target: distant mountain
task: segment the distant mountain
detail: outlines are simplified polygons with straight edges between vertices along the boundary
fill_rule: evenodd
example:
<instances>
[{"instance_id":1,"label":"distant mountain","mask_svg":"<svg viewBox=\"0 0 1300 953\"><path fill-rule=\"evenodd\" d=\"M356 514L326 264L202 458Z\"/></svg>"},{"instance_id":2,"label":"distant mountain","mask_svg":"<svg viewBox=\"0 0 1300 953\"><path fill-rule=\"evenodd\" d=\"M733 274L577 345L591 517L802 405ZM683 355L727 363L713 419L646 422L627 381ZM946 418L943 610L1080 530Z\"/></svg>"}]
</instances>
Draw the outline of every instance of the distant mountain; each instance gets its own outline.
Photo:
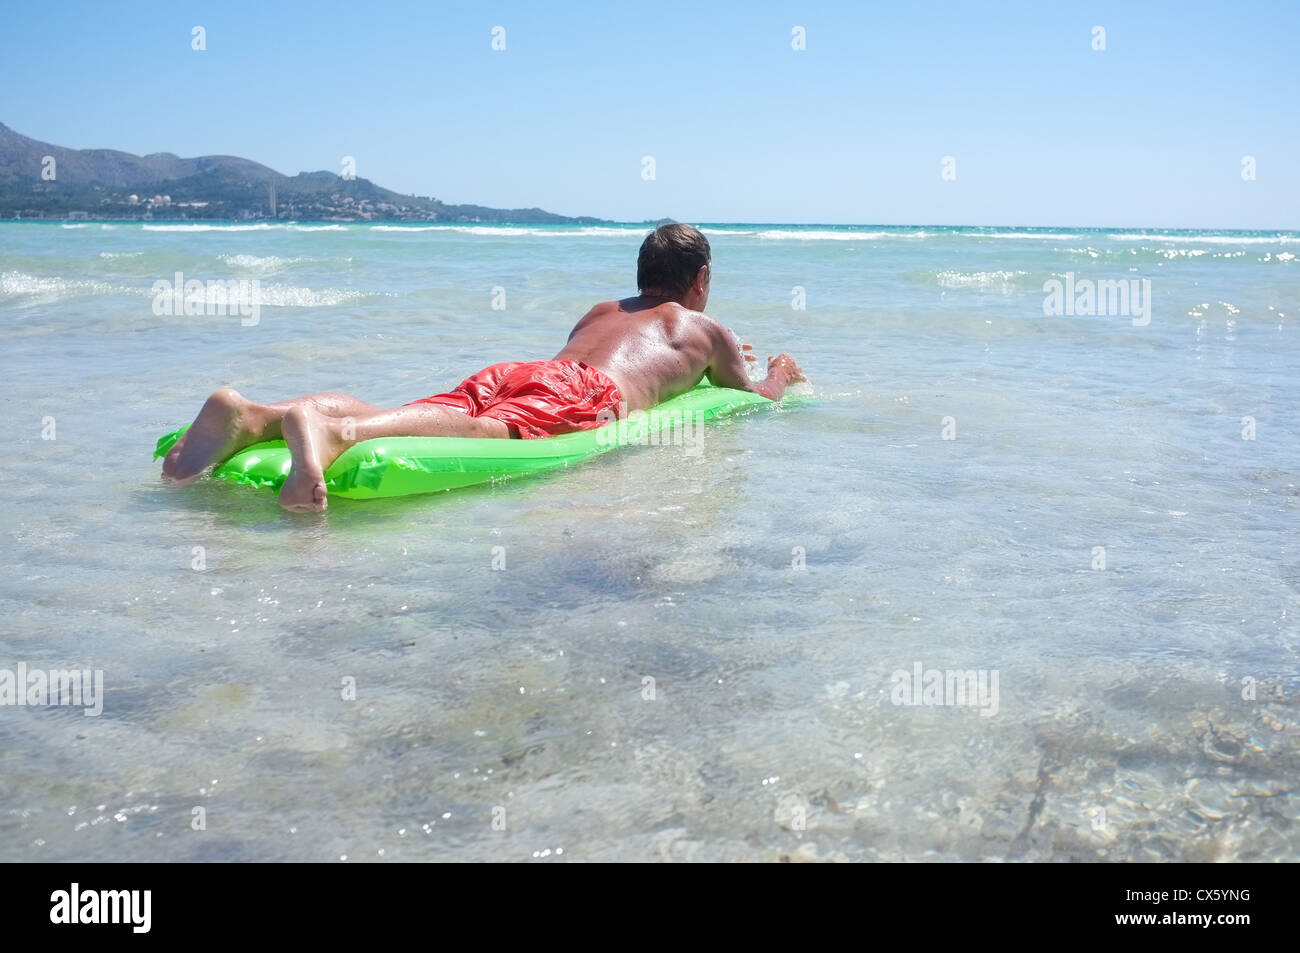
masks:
<instances>
[{"instance_id":1,"label":"distant mountain","mask_svg":"<svg viewBox=\"0 0 1300 953\"><path fill-rule=\"evenodd\" d=\"M604 224L602 219L556 215L537 208L504 210L474 205L448 205L434 198L397 194L360 177L350 179L322 170L289 177L251 160L230 156L179 157L166 152L143 156L107 149L69 149L28 138L0 123L0 218L193 219L568 223Z\"/></svg>"}]
</instances>

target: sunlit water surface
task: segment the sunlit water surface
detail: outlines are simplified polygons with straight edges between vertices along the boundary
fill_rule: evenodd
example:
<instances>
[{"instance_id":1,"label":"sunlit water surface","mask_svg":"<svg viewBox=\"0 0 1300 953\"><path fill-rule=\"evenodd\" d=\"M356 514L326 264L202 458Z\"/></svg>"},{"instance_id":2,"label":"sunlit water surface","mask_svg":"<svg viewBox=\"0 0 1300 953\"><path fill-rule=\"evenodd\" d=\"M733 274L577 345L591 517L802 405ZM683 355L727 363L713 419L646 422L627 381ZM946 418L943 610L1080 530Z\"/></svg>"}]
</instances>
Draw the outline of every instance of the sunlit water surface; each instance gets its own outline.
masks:
<instances>
[{"instance_id":1,"label":"sunlit water surface","mask_svg":"<svg viewBox=\"0 0 1300 953\"><path fill-rule=\"evenodd\" d=\"M489 362L550 357L587 306L630 292L641 228L173 227L0 225L5 465L0 470L0 667L102 669L103 714L87 718L76 708L0 707L0 860L78 860L1295 860L1300 858L1300 649L1299 265L1296 234L745 226L710 228L717 272L709 310L766 354L789 349L809 373L812 401L711 424L700 455L675 447L626 448L548 477L435 496L364 503L339 500L321 517L283 514L272 494L207 480L179 493L161 486L151 447L221 385L267 401L332 389L389 405L440 391ZM154 315L150 286L180 270L186 278L259 280L260 319ZM1044 315L1044 281L1070 273L1091 280L1151 279L1151 317ZM898 705L892 673L921 669L997 672L994 705Z\"/></svg>"}]
</instances>

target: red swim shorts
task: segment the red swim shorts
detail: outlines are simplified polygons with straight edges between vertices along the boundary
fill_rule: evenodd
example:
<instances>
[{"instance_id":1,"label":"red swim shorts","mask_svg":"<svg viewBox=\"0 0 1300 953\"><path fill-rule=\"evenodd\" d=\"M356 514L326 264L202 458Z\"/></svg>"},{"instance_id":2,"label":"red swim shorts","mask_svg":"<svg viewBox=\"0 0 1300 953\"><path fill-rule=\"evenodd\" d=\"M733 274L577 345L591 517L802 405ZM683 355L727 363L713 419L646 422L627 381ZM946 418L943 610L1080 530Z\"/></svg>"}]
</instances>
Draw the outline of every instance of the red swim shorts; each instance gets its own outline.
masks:
<instances>
[{"instance_id":1,"label":"red swim shorts","mask_svg":"<svg viewBox=\"0 0 1300 953\"><path fill-rule=\"evenodd\" d=\"M466 379L450 392L410 402L414 404L428 403L455 408L475 417L489 417L506 423L520 438L542 438L579 430L594 429L617 417L623 397L617 385L600 371L582 362L570 360L501 363L489 367Z\"/></svg>"}]
</instances>

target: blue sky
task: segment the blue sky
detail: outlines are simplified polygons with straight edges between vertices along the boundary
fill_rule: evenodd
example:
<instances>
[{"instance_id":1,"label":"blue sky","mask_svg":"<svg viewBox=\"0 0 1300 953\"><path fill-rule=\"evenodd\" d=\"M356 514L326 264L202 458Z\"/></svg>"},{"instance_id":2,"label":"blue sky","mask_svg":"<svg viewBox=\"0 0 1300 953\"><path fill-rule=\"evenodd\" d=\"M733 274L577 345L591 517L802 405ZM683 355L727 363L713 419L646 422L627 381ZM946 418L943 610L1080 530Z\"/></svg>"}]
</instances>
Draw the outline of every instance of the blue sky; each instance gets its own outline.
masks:
<instances>
[{"instance_id":1,"label":"blue sky","mask_svg":"<svg viewBox=\"0 0 1300 953\"><path fill-rule=\"evenodd\" d=\"M355 156L357 174L398 191L502 207L531 206L629 221L669 216L688 221L1300 228L1300 3L1019 3L630 3L242 2L5 3L0 39L0 121L29 136L69 147L244 155L285 172L340 168L343 155ZM190 49L195 24L206 28L206 51ZM1106 51L1092 50L1092 27L1106 28ZM506 50L491 50L493 26L505 27ZM1243 182L1242 157L1254 156L1257 178ZM795 25L806 30L807 50L790 48ZM955 157L955 181L940 177L943 156ZM642 157L655 157L655 180L642 178Z\"/></svg>"}]
</instances>

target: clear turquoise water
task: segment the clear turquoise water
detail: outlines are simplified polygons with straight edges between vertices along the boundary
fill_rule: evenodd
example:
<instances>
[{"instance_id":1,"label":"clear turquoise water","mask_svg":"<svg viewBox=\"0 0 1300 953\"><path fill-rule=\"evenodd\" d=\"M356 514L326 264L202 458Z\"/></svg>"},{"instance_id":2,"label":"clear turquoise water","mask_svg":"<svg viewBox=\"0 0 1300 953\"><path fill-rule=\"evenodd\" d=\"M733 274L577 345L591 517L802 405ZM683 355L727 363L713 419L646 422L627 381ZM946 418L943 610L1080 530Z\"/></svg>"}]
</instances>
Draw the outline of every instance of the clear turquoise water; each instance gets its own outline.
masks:
<instances>
[{"instance_id":1,"label":"clear turquoise water","mask_svg":"<svg viewBox=\"0 0 1300 953\"><path fill-rule=\"evenodd\" d=\"M0 224L0 300L6 464L0 471L0 667L102 668L104 712L0 707L0 859L588 860L731 859L1300 859L1300 649L1299 264L1300 234L1131 230L712 226L716 274L710 311L765 353L789 349L809 373L814 402L719 422L698 457L673 447L627 448L555 476L435 497L335 505L323 516L284 515L271 495L208 481L177 493L161 486L150 449L220 385L269 401L326 389L392 404L439 391L489 362L554 354L574 320L595 301L630 293L641 228ZM1043 283L1068 272L1094 280L1150 278L1154 315L1144 328L1121 316L1045 317ZM155 316L149 287L179 270L188 278L261 280L261 318ZM891 672L924 668L998 671L999 711L892 704ZM791 308L793 287L806 289L807 310ZM506 310L492 310L494 286L506 288Z\"/></svg>"}]
</instances>

